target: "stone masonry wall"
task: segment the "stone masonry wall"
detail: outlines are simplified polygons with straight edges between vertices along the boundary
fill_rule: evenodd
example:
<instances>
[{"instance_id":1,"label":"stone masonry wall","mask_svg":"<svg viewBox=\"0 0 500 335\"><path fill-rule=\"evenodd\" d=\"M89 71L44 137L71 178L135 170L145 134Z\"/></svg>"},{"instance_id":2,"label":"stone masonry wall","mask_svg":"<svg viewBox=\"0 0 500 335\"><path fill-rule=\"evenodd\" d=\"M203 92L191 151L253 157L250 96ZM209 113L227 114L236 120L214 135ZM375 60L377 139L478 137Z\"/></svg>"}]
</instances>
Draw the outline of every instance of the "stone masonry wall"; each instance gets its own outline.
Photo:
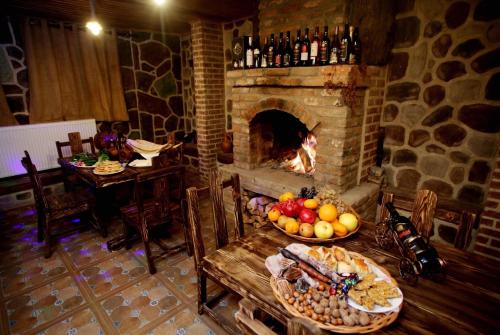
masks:
<instances>
[{"instance_id":1,"label":"stone masonry wall","mask_svg":"<svg viewBox=\"0 0 500 335\"><path fill-rule=\"evenodd\" d=\"M224 64L222 27L221 24L202 21L194 21L191 26L191 37L193 54L195 98L196 108L196 122L197 132L199 161L200 171L202 175L207 176L209 170L216 167L216 156L217 150L222 140L225 127L224 106Z\"/></svg>"},{"instance_id":2,"label":"stone masonry wall","mask_svg":"<svg viewBox=\"0 0 500 335\"><path fill-rule=\"evenodd\" d=\"M320 33L322 33L324 25L328 25L331 33L334 26L343 25L346 18L347 2L343 0L289 0L285 1L267 0L259 0L259 31L262 39L272 33L291 31L293 37L296 35L296 31L300 28L303 35L306 27L310 29L312 35L316 26L320 26Z\"/></svg>"},{"instance_id":3,"label":"stone masonry wall","mask_svg":"<svg viewBox=\"0 0 500 335\"><path fill-rule=\"evenodd\" d=\"M23 49L21 45L21 38L18 27L18 22L9 19L8 17L2 16L0 19L0 82L4 91L6 98L8 104L11 112L19 124L25 124L29 123L29 97L28 92L29 88L28 79L27 67Z\"/></svg>"},{"instance_id":4,"label":"stone masonry wall","mask_svg":"<svg viewBox=\"0 0 500 335\"><path fill-rule=\"evenodd\" d=\"M493 1L461 1L424 0L420 1L406 1L407 6L401 6L402 10L396 17L395 43L387 75L387 83L382 121L386 133L384 165L388 182L392 186L413 191L422 188L432 189L441 198L457 199L462 202L482 205L485 201L500 141L500 102L499 87L500 33L499 10L494 8Z\"/></svg>"},{"instance_id":5,"label":"stone masonry wall","mask_svg":"<svg viewBox=\"0 0 500 335\"><path fill-rule=\"evenodd\" d=\"M184 127L187 134L196 129L196 113L194 91L194 70L191 37L190 33L181 36L181 49L182 71L183 96L184 104L184 119L185 125Z\"/></svg>"}]
</instances>

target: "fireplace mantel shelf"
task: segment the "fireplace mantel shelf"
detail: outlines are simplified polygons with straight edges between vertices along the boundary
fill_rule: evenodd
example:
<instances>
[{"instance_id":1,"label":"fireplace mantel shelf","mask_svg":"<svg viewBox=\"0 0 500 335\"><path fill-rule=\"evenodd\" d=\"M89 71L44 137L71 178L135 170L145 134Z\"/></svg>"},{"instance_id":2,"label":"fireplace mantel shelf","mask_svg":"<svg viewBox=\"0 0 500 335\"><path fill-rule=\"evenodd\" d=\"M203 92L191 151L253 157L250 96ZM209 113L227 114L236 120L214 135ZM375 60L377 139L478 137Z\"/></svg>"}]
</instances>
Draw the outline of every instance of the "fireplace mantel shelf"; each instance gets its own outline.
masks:
<instances>
[{"instance_id":1,"label":"fireplace mantel shelf","mask_svg":"<svg viewBox=\"0 0 500 335\"><path fill-rule=\"evenodd\" d=\"M228 71L226 75L227 85L234 87L276 86L303 87L325 87L325 83L329 81L334 85L345 86L350 80L350 78L355 78L355 85L359 88L366 88L368 85L366 71L361 71L360 65L331 65L329 66L294 67L284 68L266 68L254 69L236 70ZM367 67L368 73L371 67Z\"/></svg>"}]
</instances>

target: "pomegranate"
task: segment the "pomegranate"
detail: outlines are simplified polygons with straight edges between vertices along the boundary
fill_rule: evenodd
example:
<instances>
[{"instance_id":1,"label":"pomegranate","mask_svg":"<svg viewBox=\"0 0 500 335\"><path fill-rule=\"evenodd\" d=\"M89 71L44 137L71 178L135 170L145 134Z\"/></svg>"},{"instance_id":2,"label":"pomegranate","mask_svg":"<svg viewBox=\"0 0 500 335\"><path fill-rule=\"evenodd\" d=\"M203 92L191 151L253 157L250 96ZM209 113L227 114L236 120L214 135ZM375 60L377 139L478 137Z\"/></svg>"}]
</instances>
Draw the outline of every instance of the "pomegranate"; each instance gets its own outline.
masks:
<instances>
[{"instance_id":1,"label":"pomegranate","mask_svg":"<svg viewBox=\"0 0 500 335\"><path fill-rule=\"evenodd\" d=\"M310 209L302 209L299 214L299 217L302 223L303 222L313 224L317 216L316 212Z\"/></svg>"}]
</instances>

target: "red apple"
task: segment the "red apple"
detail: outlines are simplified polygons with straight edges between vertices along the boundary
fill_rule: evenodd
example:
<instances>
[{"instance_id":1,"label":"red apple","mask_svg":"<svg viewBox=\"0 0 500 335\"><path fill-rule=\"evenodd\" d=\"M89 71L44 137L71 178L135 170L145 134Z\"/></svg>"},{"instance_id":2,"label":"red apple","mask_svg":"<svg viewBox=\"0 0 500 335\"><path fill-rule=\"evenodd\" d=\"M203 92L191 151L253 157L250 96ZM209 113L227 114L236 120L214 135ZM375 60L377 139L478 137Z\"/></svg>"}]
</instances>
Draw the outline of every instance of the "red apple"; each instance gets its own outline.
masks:
<instances>
[{"instance_id":1,"label":"red apple","mask_svg":"<svg viewBox=\"0 0 500 335\"><path fill-rule=\"evenodd\" d=\"M316 212L310 209L302 209L299 215L301 222L311 223L310 224L314 223L315 220L317 216Z\"/></svg>"},{"instance_id":2,"label":"red apple","mask_svg":"<svg viewBox=\"0 0 500 335\"><path fill-rule=\"evenodd\" d=\"M296 202L299 206L301 210L304 208L304 202L308 199L303 198L299 198L295 200Z\"/></svg>"}]
</instances>

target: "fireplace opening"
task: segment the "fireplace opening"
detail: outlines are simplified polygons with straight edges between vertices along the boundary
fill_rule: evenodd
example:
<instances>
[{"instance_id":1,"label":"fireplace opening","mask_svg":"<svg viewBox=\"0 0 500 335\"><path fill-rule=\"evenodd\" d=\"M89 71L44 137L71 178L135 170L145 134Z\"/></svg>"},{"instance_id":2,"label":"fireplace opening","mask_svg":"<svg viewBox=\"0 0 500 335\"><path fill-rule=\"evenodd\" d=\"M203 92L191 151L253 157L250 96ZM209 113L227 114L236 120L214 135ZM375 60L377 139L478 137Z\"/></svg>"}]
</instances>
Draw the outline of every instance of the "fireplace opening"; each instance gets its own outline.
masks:
<instances>
[{"instance_id":1,"label":"fireplace opening","mask_svg":"<svg viewBox=\"0 0 500 335\"><path fill-rule=\"evenodd\" d=\"M316 152L316 139L314 135L299 119L288 113L277 110L270 110L259 113L255 117L250 123L250 132L251 150L254 155L254 162L259 166L270 166L274 168L281 168L301 174L306 174L311 175L314 173Z\"/></svg>"}]
</instances>

